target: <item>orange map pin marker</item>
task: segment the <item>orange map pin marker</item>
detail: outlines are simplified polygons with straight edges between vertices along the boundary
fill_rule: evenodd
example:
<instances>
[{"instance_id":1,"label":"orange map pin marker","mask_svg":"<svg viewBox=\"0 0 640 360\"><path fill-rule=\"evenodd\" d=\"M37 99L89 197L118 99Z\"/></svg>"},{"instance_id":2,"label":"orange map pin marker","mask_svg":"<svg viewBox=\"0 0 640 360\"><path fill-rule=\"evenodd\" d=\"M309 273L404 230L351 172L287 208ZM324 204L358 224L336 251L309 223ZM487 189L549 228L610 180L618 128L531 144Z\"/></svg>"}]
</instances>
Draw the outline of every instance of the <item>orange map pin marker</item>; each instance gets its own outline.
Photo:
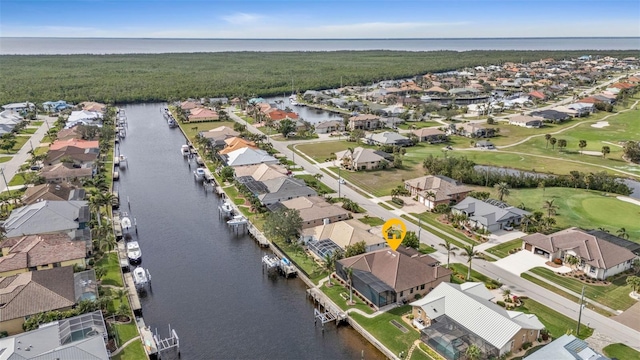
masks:
<instances>
[{"instance_id":1,"label":"orange map pin marker","mask_svg":"<svg viewBox=\"0 0 640 360\"><path fill-rule=\"evenodd\" d=\"M406 234L406 226L402 220L396 218L392 218L385 222L382 228L382 234L390 248L395 251L399 246L402 242Z\"/></svg>"}]
</instances>

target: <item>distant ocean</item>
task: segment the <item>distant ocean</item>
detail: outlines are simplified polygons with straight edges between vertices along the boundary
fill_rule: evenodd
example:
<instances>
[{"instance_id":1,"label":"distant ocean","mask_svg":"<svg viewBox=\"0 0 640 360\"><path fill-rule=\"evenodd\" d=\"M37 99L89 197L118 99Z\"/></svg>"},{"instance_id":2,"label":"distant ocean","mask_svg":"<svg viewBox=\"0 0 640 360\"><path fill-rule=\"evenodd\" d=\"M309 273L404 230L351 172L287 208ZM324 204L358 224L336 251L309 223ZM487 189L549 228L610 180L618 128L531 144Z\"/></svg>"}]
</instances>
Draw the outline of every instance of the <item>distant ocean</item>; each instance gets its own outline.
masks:
<instances>
[{"instance_id":1,"label":"distant ocean","mask_svg":"<svg viewBox=\"0 0 640 360\"><path fill-rule=\"evenodd\" d=\"M124 38L24 38L0 37L0 55L22 54L26 55L47 54L121 54L142 53L146 54L169 53L263 51L321 51L366 50L429 51L446 50L460 51L477 50L640 50L640 37L610 38L482 38L450 39L172 39Z\"/></svg>"}]
</instances>

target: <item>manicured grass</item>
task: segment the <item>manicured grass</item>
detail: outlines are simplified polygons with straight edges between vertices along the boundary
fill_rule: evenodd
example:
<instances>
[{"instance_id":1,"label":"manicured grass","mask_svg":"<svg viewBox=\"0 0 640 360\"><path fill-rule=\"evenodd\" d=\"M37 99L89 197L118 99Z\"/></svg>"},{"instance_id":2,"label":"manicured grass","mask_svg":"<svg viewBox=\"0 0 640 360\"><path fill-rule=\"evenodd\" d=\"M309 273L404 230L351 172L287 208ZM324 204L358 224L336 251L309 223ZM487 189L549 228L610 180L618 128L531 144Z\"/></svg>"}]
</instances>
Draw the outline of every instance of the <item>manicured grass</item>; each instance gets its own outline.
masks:
<instances>
[{"instance_id":1,"label":"manicured grass","mask_svg":"<svg viewBox=\"0 0 640 360\"><path fill-rule=\"evenodd\" d=\"M245 199L241 198L237 198L233 199L234 204L237 205L243 205L246 201Z\"/></svg>"},{"instance_id":2,"label":"manicured grass","mask_svg":"<svg viewBox=\"0 0 640 360\"><path fill-rule=\"evenodd\" d=\"M419 345L419 349L423 352L430 355L426 358L430 359L435 360L444 360L446 359L441 356L434 350L429 347L425 344L421 342ZM417 349L413 351L415 352L414 353L418 350ZM413 360L413 355L412 358Z\"/></svg>"},{"instance_id":3,"label":"manicured grass","mask_svg":"<svg viewBox=\"0 0 640 360\"><path fill-rule=\"evenodd\" d=\"M359 220L361 222L371 226L377 226L382 225L386 222L382 219L377 217L372 217L366 216L357 220Z\"/></svg>"},{"instance_id":4,"label":"manicured grass","mask_svg":"<svg viewBox=\"0 0 640 360\"><path fill-rule=\"evenodd\" d=\"M383 202L379 202L378 205L383 208L390 211L395 209L393 209L393 208L387 205Z\"/></svg>"},{"instance_id":5,"label":"manicured grass","mask_svg":"<svg viewBox=\"0 0 640 360\"><path fill-rule=\"evenodd\" d=\"M327 141L296 145L296 148L303 153L320 163L324 162L334 154L338 152L346 150L349 148L361 147L368 148L375 148L375 147L356 142L349 142L345 140L338 140L334 141Z\"/></svg>"},{"instance_id":6,"label":"manicured grass","mask_svg":"<svg viewBox=\"0 0 640 360\"><path fill-rule=\"evenodd\" d=\"M35 149L35 154L38 155L46 154L48 152L49 148L48 146L40 146L36 148Z\"/></svg>"},{"instance_id":7,"label":"manicured grass","mask_svg":"<svg viewBox=\"0 0 640 360\"><path fill-rule=\"evenodd\" d=\"M30 126L34 126L38 127L42 125L45 122L43 121L30 121Z\"/></svg>"},{"instance_id":8,"label":"manicured grass","mask_svg":"<svg viewBox=\"0 0 640 360\"><path fill-rule=\"evenodd\" d=\"M640 229L637 225L640 214L640 206L619 200L612 196L608 196L598 191L588 191L584 189L562 188L547 188L543 190L537 188L533 189L511 189L510 194L503 199L510 204L516 206L524 203L526 210L532 212L538 210L547 213L543 208L544 201L553 200L558 207L555 218L557 222L555 230L558 230L573 226L591 229L602 227L607 229L614 235L618 229L624 227L629 235L630 240L640 242ZM477 191L490 191L493 198L498 198L494 188L476 187Z\"/></svg>"},{"instance_id":9,"label":"manicured grass","mask_svg":"<svg viewBox=\"0 0 640 360\"><path fill-rule=\"evenodd\" d=\"M428 254L436 252L437 250L433 247L429 245L422 243L419 246L418 251L419 251L424 254Z\"/></svg>"},{"instance_id":10,"label":"manicured grass","mask_svg":"<svg viewBox=\"0 0 640 360\"><path fill-rule=\"evenodd\" d=\"M450 241L458 247L462 247L471 244L475 244L475 241L471 238L469 238L458 232L450 225L444 224L438 221L437 218L439 214L429 212L425 212L420 214L415 213L411 213L411 215L422 220L420 222L429 224L442 231L449 237ZM419 223L418 222L402 216L415 224ZM434 231L429 227L423 227L430 231ZM441 233L438 233L438 237L442 235Z\"/></svg>"},{"instance_id":11,"label":"manicured grass","mask_svg":"<svg viewBox=\"0 0 640 360\"><path fill-rule=\"evenodd\" d=\"M596 285L585 283L569 276L564 276L556 275L553 271L541 267L537 267L530 270L530 272L543 277L567 289L579 294L585 285L585 297L607 306L616 310L626 310L637 302L628 295L632 290L631 286L626 284L626 276L619 277L608 285Z\"/></svg>"},{"instance_id":12,"label":"manicured grass","mask_svg":"<svg viewBox=\"0 0 640 360\"><path fill-rule=\"evenodd\" d=\"M455 283L460 284L466 282L466 278L468 269L468 266L460 263L451 263L449 268L455 272L452 276L451 281ZM484 275L474 270L473 269L473 263L472 261L471 280L468 281L478 282L482 282L492 287L497 288L502 285L499 282ZM455 275L457 274L462 275L462 279Z\"/></svg>"},{"instance_id":13,"label":"manicured grass","mask_svg":"<svg viewBox=\"0 0 640 360\"><path fill-rule=\"evenodd\" d=\"M235 122L233 121L214 121L210 122L190 123L179 123L180 128L182 129L192 143L193 143L197 134L202 131L207 131L221 126L225 126L229 127L233 129Z\"/></svg>"},{"instance_id":14,"label":"manicured grass","mask_svg":"<svg viewBox=\"0 0 640 360\"><path fill-rule=\"evenodd\" d=\"M413 168L399 169L393 168L389 168L384 170L358 171L350 171L342 170L341 175L346 181L377 197L387 196L391 194L391 190L395 188L403 183L401 179L410 179L424 175L424 171ZM338 167L329 167L331 171L338 173Z\"/></svg>"},{"instance_id":15,"label":"manicured grass","mask_svg":"<svg viewBox=\"0 0 640 360\"><path fill-rule=\"evenodd\" d=\"M557 338L565 334L569 331L574 334L577 327L577 321L574 320L554 310L531 299L525 299L522 306L515 309L517 311L521 311L528 314L535 314L549 332L553 338ZM581 324L580 333L576 336L582 339L586 339L593 334L593 329L586 326L586 324Z\"/></svg>"},{"instance_id":16,"label":"manicured grass","mask_svg":"<svg viewBox=\"0 0 640 360\"><path fill-rule=\"evenodd\" d=\"M124 286L123 284L120 266L119 267L118 257L117 253L107 253L101 260L97 262L96 266L105 267L107 271L106 275L102 279L102 284L107 285L119 286L120 287Z\"/></svg>"},{"instance_id":17,"label":"manicured grass","mask_svg":"<svg viewBox=\"0 0 640 360\"><path fill-rule=\"evenodd\" d=\"M333 189L321 182L321 180L316 180L316 178L312 175L306 174L302 174L304 175L296 175L293 177L304 180L306 184L314 189L320 193L332 193L336 192Z\"/></svg>"},{"instance_id":18,"label":"manicured grass","mask_svg":"<svg viewBox=\"0 0 640 360\"><path fill-rule=\"evenodd\" d=\"M359 314L353 313L349 315L381 342L390 350L397 355L403 350L406 354L415 340L419 339L419 332L415 330L412 326L406 324L401 318L401 316L411 311L409 304L404 306L398 307L372 318L367 318ZM396 327L389 322L394 320L406 327L410 331L407 333L403 333Z\"/></svg>"},{"instance_id":19,"label":"manicured grass","mask_svg":"<svg viewBox=\"0 0 640 360\"><path fill-rule=\"evenodd\" d=\"M437 122L433 121L424 121L416 122L410 121L412 122L406 122L398 125L397 127L400 129L406 130L410 130L414 128L415 126L415 129L420 129L430 127L436 127L443 126L443 125Z\"/></svg>"},{"instance_id":20,"label":"manicured grass","mask_svg":"<svg viewBox=\"0 0 640 360\"><path fill-rule=\"evenodd\" d=\"M329 298L343 310L347 310L352 308L360 310L368 314L373 313L373 310L368 306L359 298L356 295L354 290L353 299L356 304L352 306L347 305L349 298L350 293L348 288L340 284L334 279L332 279L332 286L327 288L327 282L320 288Z\"/></svg>"},{"instance_id":21,"label":"manicured grass","mask_svg":"<svg viewBox=\"0 0 640 360\"><path fill-rule=\"evenodd\" d=\"M24 134L31 135L35 133L38 129L36 128L25 128L21 130L17 133L22 135Z\"/></svg>"},{"instance_id":22,"label":"manicured grass","mask_svg":"<svg viewBox=\"0 0 640 360\"><path fill-rule=\"evenodd\" d=\"M145 351L141 340L136 340L130 344L119 353L110 359L117 360L136 360L148 358Z\"/></svg>"},{"instance_id":23,"label":"manicured grass","mask_svg":"<svg viewBox=\"0 0 640 360\"><path fill-rule=\"evenodd\" d=\"M133 319L130 323L124 324L114 324L111 326L115 329L116 335L117 333L118 345L120 346L129 340L139 335L139 334L135 323Z\"/></svg>"},{"instance_id":24,"label":"manicured grass","mask_svg":"<svg viewBox=\"0 0 640 360\"><path fill-rule=\"evenodd\" d=\"M509 250L520 248L522 247L522 239L515 239L495 246L490 248L484 251L495 256L502 258L509 256Z\"/></svg>"},{"instance_id":25,"label":"manicured grass","mask_svg":"<svg viewBox=\"0 0 640 360\"><path fill-rule=\"evenodd\" d=\"M275 243L285 253L288 258L294 262L308 274L309 279L315 283L318 283L319 280L327 276L329 274L321 268L319 264L315 261L313 257L304 252L299 251L295 251L292 245L280 240L268 239Z\"/></svg>"},{"instance_id":26,"label":"manicured grass","mask_svg":"<svg viewBox=\"0 0 640 360\"><path fill-rule=\"evenodd\" d=\"M624 344L618 343L612 344L607 346L603 348L603 352L607 357L612 358L616 358L621 360L626 359L640 359L640 352Z\"/></svg>"}]
</instances>

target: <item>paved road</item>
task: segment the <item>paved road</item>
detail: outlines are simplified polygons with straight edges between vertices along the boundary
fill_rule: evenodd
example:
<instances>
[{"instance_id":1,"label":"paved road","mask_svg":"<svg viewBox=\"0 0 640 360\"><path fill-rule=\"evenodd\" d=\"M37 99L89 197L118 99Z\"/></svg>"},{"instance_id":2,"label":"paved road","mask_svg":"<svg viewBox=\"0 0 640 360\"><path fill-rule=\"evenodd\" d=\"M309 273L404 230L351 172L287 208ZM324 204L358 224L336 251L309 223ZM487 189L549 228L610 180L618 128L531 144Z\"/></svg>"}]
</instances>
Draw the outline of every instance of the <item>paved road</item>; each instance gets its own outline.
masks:
<instances>
[{"instance_id":1,"label":"paved road","mask_svg":"<svg viewBox=\"0 0 640 360\"><path fill-rule=\"evenodd\" d=\"M513 291L528 296L545 305L573 318L577 318L579 306L575 303L541 287L525 280L489 262L474 259L473 268L477 271L494 279L498 279ZM600 333L617 341L640 350L640 332L634 330L613 320L603 316L588 309L584 309L582 315L582 324L588 324ZM370 199L363 196L348 186L342 185L340 189L341 194L351 199L367 210L368 214L387 220L391 218L397 218L401 210L389 211L377 205L378 199L374 198ZM438 244L444 242L441 238L422 228L420 239L421 242L435 247L439 251L431 255L443 263L446 263L446 255ZM317 164L312 164L301 156L296 156L294 161L310 174L323 173ZM286 147L292 143L286 142L272 141L274 148L291 159L296 155ZM229 111L230 117L237 122L244 124L250 132L262 134L260 131ZM321 181L333 189L338 189L338 180L328 176L322 176ZM406 222L407 230L418 232L418 227L412 223ZM465 262L466 260L461 257L452 257L452 262Z\"/></svg>"}]
</instances>

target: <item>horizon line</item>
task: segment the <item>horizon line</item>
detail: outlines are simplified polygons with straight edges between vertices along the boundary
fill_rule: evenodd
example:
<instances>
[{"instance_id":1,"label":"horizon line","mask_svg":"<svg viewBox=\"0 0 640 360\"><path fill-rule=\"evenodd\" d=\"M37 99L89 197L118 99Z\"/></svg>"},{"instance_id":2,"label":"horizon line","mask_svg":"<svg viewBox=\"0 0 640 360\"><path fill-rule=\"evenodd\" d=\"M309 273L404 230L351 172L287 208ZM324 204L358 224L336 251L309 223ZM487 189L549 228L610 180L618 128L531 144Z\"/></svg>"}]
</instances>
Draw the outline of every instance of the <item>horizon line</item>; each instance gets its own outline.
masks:
<instances>
[{"instance_id":1,"label":"horizon line","mask_svg":"<svg viewBox=\"0 0 640 360\"><path fill-rule=\"evenodd\" d=\"M422 37L405 38L401 37L399 38L391 37L385 38L381 37L371 38L217 38L195 37L104 37L50 36L0 36L0 39L7 39L11 38L16 39L111 39L126 40L130 39L143 40L280 40L297 40L314 41L329 40L333 41L352 40L507 40L530 39L640 39L640 36L580 36L556 37L558 36L542 37L538 36L532 37L451 37L436 37L432 38Z\"/></svg>"}]
</instances>

